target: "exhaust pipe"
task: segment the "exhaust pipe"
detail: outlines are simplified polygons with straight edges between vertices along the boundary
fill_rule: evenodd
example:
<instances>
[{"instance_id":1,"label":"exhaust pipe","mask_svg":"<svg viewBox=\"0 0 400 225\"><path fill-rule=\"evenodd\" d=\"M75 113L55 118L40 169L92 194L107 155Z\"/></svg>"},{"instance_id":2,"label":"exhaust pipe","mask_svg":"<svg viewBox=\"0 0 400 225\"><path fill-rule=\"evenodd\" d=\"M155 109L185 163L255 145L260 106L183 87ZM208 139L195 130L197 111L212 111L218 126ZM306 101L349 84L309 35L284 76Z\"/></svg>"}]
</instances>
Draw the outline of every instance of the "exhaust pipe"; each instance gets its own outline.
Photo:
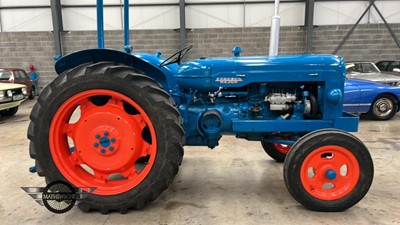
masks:
<instances>
[{"instance_id":1,"label":"exhaust pipe","mask_svg":"<svg viewBox=\"0 0 400 225\"><path fill-rule=\"evenodd\" d=\"M279 39L280 25L279 6L279 0L275 0L275 7L274 14L272 18L271 29L270 37L269 56L276 56L278 55Z\"/></svg>"}]
</instances>

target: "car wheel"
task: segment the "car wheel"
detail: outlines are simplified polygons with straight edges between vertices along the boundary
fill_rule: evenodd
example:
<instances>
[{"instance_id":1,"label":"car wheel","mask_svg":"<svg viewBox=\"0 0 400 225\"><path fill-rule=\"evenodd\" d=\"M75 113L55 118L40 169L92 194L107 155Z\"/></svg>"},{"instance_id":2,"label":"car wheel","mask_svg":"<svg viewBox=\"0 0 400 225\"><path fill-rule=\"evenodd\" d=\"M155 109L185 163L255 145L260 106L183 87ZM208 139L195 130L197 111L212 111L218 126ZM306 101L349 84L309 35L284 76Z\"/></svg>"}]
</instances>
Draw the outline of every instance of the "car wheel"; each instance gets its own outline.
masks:
<instances>
[{"instance_id":1,"label":"car wheel","mask_svg":"<svg viewBox=\"0 0 400 225\"><path fill-rule=\"evenodd\" d=\"M6 116L12 116L16 114L18 110L18 106L8 109L2 110L0 111L0 115L5 117Z\"/></svg>"},{"instance_id":2,"label":"car wheel","mask_svg":"<svg viewBox=\"0 0 400 225\"><path fill-rule=\"evenodd\" d=\"M392 95L386 94L382 94L377 97L372 104L370 109L368 113L367 114L371 119L376 120L388 120L392 118L396 113L398 108L397 101Z\"/></svg>"}]
</instances>

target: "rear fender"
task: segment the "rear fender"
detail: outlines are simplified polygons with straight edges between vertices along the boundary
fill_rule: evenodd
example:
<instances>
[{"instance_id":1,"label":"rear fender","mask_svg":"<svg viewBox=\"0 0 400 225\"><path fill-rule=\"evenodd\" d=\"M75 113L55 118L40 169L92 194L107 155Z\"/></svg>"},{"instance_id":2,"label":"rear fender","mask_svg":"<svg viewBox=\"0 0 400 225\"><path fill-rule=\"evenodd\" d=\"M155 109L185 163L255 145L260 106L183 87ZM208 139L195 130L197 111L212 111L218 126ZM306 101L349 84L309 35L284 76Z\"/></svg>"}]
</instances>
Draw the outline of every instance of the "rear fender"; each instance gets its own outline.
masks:
<instances>
[{"instance_id":1,"label":"rear fender","mask_svg":"<svg viewBox=\"0 0 400 225\"><path fill-rule=\"evenodd\" d=\"M177 66L176 65L172 65L161 67L158 66L164 59L155 55L147 54L148 53L131 55L120 51L109 49L88 49L86 50L78 51L65 56L58 60L55 65L55 70L59 75L65 71L85 63L93 63L105 61L118 63L126 65L134 68L140 71L159 82L167 92L173 89L176 85L176 81L173 75L176 70Z\"/></svg>"}]
</instances>

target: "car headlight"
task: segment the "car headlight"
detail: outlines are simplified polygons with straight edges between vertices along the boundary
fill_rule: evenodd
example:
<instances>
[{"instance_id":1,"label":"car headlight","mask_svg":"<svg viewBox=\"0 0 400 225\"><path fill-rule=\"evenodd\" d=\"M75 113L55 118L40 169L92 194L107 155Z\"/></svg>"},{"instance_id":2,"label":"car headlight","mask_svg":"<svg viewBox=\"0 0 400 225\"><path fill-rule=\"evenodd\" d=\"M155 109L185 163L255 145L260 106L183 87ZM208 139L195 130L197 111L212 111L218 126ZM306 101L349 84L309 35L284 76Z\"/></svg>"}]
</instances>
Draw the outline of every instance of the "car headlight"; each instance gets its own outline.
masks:
<instances>
[{"instance_id":1,"label":"car headlight","mask_svg":"<svg viewBox=\"0 0 400 225\"><path fill-rule=\"evenodd\" d=\"M13 95L12 91L11 90L7 90L7 92L6 92L8 97L12 97Z\"/></svg>"},{"instance_id":2,"label":"car headlight","mask_svg":"<svg viewBox=\"0 0 400 225\"><path fill-rule=\"evenodd\" d=\"M0 91L0 98L4 98L5 96L5 92L4 91Z\"/></svg>"},{"instance_id":3,"label":"car headlight","mask_svg":"<svg viewBox=\"0 0 400 225\"><path fill-rule=\"evenodd\" d=\"M27 95L27 88L23 87L22 89L22 93L23 95Z\"/></svg>"}]
</instances>

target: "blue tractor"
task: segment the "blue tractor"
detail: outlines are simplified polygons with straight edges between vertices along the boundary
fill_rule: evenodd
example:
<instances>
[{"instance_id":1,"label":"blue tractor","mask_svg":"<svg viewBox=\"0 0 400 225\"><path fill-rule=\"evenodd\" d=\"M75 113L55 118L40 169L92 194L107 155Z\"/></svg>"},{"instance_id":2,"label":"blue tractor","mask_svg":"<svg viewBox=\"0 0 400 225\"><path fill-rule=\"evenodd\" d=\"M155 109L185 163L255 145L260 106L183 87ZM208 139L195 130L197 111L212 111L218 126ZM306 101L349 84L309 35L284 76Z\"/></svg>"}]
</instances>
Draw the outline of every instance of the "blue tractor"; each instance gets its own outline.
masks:
<instances>
[{"instance_id":1,"label":"blue tractor","mask_svg":"<svg viewBox=\"0 0 400 225\"><path fill-rule=\"evenodd\" d=\"M314 211L341 211L353 206L367 194L373 179L373 162L366 146L359 139L346 132L355 132L358 128L358 117L343 112L343 92L345 77L345 66L342 57L330 55L298 55L242 57L240 47L234 47L232 57L220 58L204 58L185 62L181 60L192 46L185 47L166 59L157 54L131 54L128 43L124 52L103 48L100 40L99 48L80 51L64 56L56 62L55 69L59 76L44 89L31 113L28 134L30 141L30 156L34 159L37 173L48 181L64 180L86 191L90 188L96 188L78 206L84 211L97 210L104 214L114 210L125 214L129 209L139 209L154 200L167 188L177 173L183 158L183 146L201 146L216 147L222 135L231 135L251 141L259 141L266 152L277 161L284 161L284 181L291 195L304 206ZM103 31L99 29L99 40L103 39Z\"/></svg>"}]
</instances>

